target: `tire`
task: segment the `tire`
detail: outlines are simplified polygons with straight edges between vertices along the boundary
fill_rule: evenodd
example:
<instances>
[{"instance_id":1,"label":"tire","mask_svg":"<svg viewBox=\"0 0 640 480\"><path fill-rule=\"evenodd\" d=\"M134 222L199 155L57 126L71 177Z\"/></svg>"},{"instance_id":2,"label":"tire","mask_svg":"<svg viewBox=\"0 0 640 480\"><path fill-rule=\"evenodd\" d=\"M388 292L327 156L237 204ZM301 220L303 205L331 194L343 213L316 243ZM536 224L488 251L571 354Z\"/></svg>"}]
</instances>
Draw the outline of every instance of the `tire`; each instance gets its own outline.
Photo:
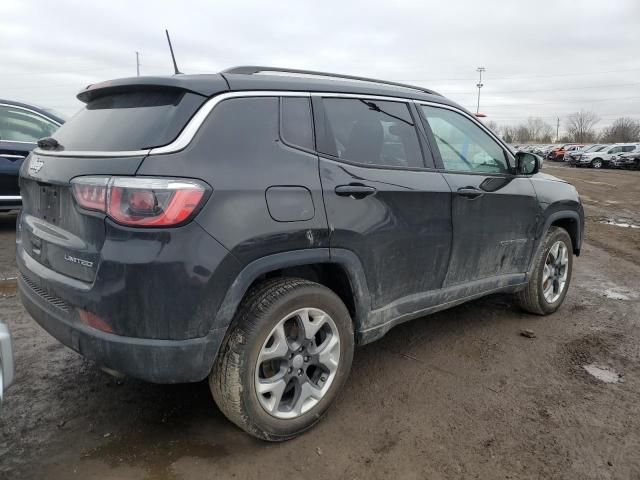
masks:
<instances>
[{"instance_id":1,"label":"tire","mask_svg":"<svg viewBox=\"0 0 640 480\"><path fill-rule=\"evenodd\" d=\"M536 255L534 262L534 268L528 284L525 289L517 293L517 301L522 309L530 313L541 315L547 315L555 312L562 304L566 296L571 281L573 261L573 248L571 239L567 231L560 227L553 227L552 225L549 229ZM566 278L562 286L562 290L550 296L551 298L545 297L545 292L549 292L544 287L545 266L548 262L549 256L552 249L558 242L563 243L567 253L566 274ZM555 282L554 280L552 289L555 291Z\"/></svg>"},{"instance_id":2,"label":"tire","mask_svg":"<svg viewBox=\"0 0 640 480\"><path fill-rule=\"evenodd\" d=\"M598 169L602 168L603 164L603 163L602 159L597 158L593 160L592 159L591 166L593 168Z\"/></svg>"},{"instance_id":3,"label":"tire","mask_svg":"<svg viewBox=\"0 0 640 480\"><path fill-rule=\"evenodd\" d=\"M283 441L296 437L316 424L334 401L349 375L354 351L354 336L352 320L343 302L333 291L319 284L296 278L282 278L263 282L250 290L243 300L222 344L216 361L209 378L209 384L215 402L228 419L253 436L267 441ZM321 359L310 342L319 342L315 336L313 340L307 340L306 331L312 332L312 328L297 330L302 321L302 314L290 315L307 310L310 328L322 319L318 335L325 335L322 345L329 344L327 339L335 340L333 328L340 344L331 346L331 361L318 367L312 366L313 358ZM286 387L283 393L258 393L258 385L276 385L268 381L281 375ZM274 360L258 361L283 344L289 349L285 355ZM317 392L324 392L317 401L313 395L308 397L306 402L297 402L311 390L303 390L305 382ZM287 336L286 331L295 332L304 346L298 347L296 341ZM272 377L261 379L266 365L270 373L277 371ZM288 396L291 396L291 410L284 408ZM323 370L330 362L334 372ZM309 401L313 404L307 411L303 408ZM333 363L338 352L337 368ZM319 316L318 312L325 314L329 319ZM317 385L310 382L316 377ZM285 333L281 338L279 332Z\"/></svg>"}]
</instances>

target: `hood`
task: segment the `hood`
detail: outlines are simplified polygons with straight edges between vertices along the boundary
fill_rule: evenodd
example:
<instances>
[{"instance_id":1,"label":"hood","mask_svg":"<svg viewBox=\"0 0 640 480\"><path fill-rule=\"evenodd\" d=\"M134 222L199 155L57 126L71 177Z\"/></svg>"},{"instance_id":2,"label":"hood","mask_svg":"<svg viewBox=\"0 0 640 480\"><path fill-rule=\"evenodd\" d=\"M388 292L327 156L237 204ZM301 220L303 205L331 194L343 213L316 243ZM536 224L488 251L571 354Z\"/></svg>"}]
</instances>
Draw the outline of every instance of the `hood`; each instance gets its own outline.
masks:
<instances>
[{"instance_id":1,"label":"hood","mask_svg":"<svg viewBox=\"0 0 640 480\"><path fill-rule=\"evenodd\" d=\"M537 178L542 180L553 181L563 183L570 183L566 181L554 176L541 172L540 172L536 174Z\"/></svg>"}]
</instances>

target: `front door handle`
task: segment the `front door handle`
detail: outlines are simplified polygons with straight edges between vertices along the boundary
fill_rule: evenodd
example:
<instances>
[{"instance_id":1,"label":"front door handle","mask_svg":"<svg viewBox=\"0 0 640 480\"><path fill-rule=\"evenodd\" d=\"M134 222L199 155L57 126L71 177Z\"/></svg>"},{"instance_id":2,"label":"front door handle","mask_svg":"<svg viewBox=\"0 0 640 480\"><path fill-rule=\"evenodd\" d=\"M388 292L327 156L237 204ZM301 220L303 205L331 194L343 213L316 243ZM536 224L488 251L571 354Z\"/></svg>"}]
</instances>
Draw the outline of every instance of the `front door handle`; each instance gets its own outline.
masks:
<instances>
[{"instance_id":1,"label":"front door handle","mask_svg":"<svg viewBox=\"0 0 640 480\"><path fill-rule=\"evenodd\" d=\"M362 184L351 183L353 184L335 186L335 193L339 196L350 197L354 199L362 199L370 195L373 195L377 190L373 187Z\"/></svg>"},{"instance_id":2,"label":"front door handle","mask_svg":"<svg viewBox=\"0 0 640 480\"><path fill-rule=\"evenodd\" d=\"M474 187L464 187L457 190L457 194L466 198L473 199L480 197L485 194L484 193L483 191Z\"/></svg>"}]
</instances>

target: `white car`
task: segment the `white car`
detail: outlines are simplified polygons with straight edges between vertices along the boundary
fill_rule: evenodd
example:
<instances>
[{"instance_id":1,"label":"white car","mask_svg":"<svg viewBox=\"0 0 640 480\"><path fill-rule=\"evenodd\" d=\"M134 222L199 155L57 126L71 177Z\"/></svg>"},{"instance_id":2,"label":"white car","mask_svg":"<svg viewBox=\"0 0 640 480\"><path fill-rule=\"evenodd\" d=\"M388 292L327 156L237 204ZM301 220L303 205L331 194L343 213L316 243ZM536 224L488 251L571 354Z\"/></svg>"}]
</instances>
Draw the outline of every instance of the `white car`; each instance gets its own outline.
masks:
<instances>
[{"instance_id":1,"label":"white car","mask_svg":"<svg viewBox=\"0 0 640 480\"><path fill-rule=\"evenodd\" d=\"M2 399L4 390L12 383L14 374L14 362L12 349L11 338L9 331L5 324L0 322L0 402Z\"/></svg>"},{"instance_id":2,"label":"white car","mask_svg":"<svg viewBox=\"0 0 640 480\"><path fill-rule=\"evenodd\" d=\"M625 144L617 144L609 146L609 148L594 152L586 152L577 157L575 161L576 166L590 166L594 168L601 168L608 165L616 155L621 153L630 152L637 148L638 143L629 143Z\"/></svg>"}]
</instances>

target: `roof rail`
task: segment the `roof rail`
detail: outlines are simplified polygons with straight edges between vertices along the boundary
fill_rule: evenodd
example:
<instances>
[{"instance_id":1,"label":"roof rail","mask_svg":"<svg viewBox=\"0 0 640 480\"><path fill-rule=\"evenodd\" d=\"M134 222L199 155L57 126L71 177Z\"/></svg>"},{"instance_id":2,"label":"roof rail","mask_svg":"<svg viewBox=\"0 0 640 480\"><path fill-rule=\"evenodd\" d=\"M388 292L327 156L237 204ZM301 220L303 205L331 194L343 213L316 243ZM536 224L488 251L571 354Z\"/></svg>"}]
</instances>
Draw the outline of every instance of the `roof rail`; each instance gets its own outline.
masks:
<instances>
[{"instance_id":1,"label":"roof rail","mask_svg":"<svg viewBox=\"0 0 640 480\"><path fill-rule=\"evenodd\" d=\"M240 66L222 70L220 74L239 74L250 75L262 72L277 72L326 77L374 83L385 85L394 86L419 91L425 93L436 95L441 95L432 90L417 86L395 82L364 77L338 74L326 72L298 69L283 68L279 67L255 66Z\"/></svg>"}]
</instances>

